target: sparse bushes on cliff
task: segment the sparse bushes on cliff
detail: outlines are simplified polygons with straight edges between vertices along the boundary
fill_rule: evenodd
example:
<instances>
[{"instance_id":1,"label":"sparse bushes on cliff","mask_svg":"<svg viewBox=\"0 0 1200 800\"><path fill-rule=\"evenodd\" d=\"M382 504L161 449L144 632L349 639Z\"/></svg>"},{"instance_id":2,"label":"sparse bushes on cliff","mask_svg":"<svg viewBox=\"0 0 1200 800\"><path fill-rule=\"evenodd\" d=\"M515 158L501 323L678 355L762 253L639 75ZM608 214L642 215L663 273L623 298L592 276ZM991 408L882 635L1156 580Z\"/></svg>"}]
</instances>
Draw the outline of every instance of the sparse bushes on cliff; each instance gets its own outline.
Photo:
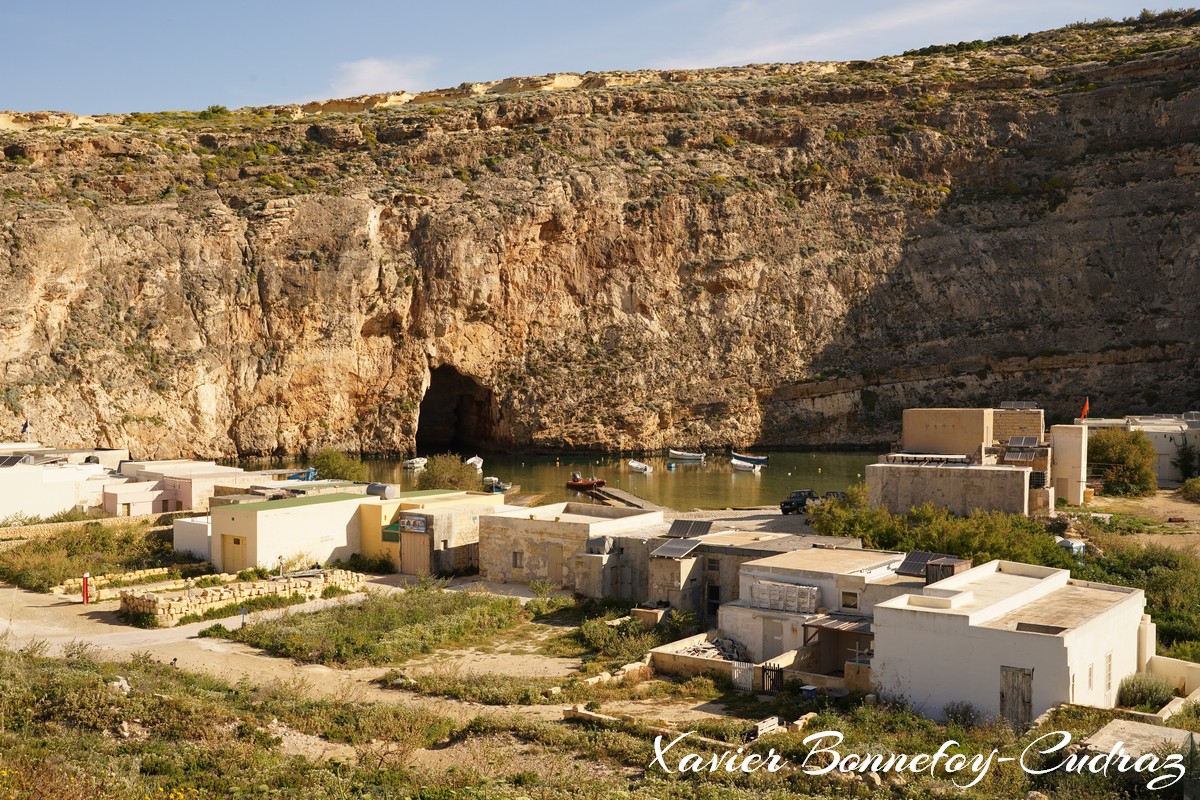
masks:
<instances>
[{"instance_id":1,"label":"sparse bushes on cliff","mask_svg":"<svg viewBox=\"0 0 1200 800\"><path fill-rule=\"evenodd\" d=\"M1088 443L1088 463L1102 469L1103 491L1107 495L1130 496L1144 496L1154 493L1157 487L1155 467L1156 454L1153 445L1143 432L1126 430L1118 428L1103 428L1089 432Z\"/></svg>"},{"instance_id":2,"label":"sparse bushes on cliff","mask_svg":"<svg viewBox=\"0 0 1200 800\"><path fill-rule=\"evenodd\" d=\"M421 490L444 489L478 490L482 487L479 472L474 466L465 463L455 454L441 454L429 457L426 467L418 476L417 487Z\"/></svg>"},{"instance_id":3,"label":"sparse bushes on cliff","mask_svg":"<svg viewBox=\"0 0 1200 800\"><path fill-rule=\"evenodd\" d=\"M317 469L319 477L323 479L344 480L359 482L365 481L367 477L366 467L359 459L351 457L334 449L330 448L319 451L311 460L311 465Z\"/></svg>"}]
</instances>

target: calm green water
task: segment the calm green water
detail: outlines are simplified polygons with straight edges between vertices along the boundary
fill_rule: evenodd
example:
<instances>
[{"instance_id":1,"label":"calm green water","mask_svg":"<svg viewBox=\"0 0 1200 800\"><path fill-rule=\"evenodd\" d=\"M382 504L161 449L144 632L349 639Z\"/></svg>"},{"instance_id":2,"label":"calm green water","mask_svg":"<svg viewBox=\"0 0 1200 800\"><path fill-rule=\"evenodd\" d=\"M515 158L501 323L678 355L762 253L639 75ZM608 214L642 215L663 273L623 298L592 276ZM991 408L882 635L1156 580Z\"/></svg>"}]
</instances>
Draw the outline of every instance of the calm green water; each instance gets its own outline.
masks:
<instances>
[{"instance_id":1,"label":"calm green water","mask_svg":"<svg viewBox=\"0 0 1200 800\"><path fill-rule=\"evenodd\" d=\"M776 504L793 489L812 488L820 494L832 490L843 490L862 479L864 467L878 458L869 452L769 452L770 461L758 474L734 471L727 456L711 454L705 463L677 461L663 457L647 456L637 459L654 467L654 471L646 476L629 469L627 459L601 456L484 456L483 473L520 486L523 492L544 493L547 502L591 499L564 487L573 471L605 479L608 484L645 498L654 503L679 510L768 505ZM402 490L416 489L416 473L402 468L400 459L367 459L370 480L401 485ZM243 466L261 466L261 461ZM674 471L666 466L673 461Z\"/></svg>"}]
</instances>

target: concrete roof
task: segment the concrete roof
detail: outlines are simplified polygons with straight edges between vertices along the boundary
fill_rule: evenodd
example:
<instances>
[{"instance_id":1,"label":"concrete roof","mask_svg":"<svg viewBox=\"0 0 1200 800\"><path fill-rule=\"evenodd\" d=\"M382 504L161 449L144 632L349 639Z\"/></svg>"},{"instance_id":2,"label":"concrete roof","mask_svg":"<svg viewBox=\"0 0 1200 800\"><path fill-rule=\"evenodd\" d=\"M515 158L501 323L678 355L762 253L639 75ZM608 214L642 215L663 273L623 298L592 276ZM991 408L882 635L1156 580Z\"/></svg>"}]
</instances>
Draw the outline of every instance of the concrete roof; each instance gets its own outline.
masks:
<instances>
[{"instance_id":1,"label":"concrete roof","mask_svg":"<svg viewBox=\"0 0 1200 800\"><path fill-rule=\"evenodd\" d=\"M255 512L267 511L354 500L359 502L378 499L367 495L348 493L331 493L326 494L297 497L253 503L237 504L219 507L221 511Z\"/></svg>"},{"instance_id":2,"label":"concrete roof","mask_svg":"<svg viewBox=\"0 0 1200 800\"><path fill-rule=\"evenodd\" d=\"M1126 599L1137 590L1124 587L1070 581L1067 586L1055 590L1034 601L1021 606L994 619L981 623L980 627L1008 630L1018 630L1018 624L1045 626L1045 631L1029 631L1054 635L1063 633L1099 615Z\"/></svg>"},{"instance_id":3,"label":"concrete roof","mask_svg":"<svg viewBox=\"0 0 1200 800\"><path fill-rule=\"evenodd\" d=\"M1109 753L1119 743L1123 744L1125 751L1134 757L1158 752L1165 747L1172 751L1182 750L1188 743L1190 731L1122 719L1113 719L1081 744L1089 751L1099 753Z\"/></svg>"},{"instance_id":4,"label":"concrete roof","mask_svg":"<svg viewBox=\"0 0 1200 800\"><path fill-rule=\"evenodd\" d=\"M922 591L900 596L876 605L877 618L881 609L902 609L932 614L966 617L969 624L979 627L1035 634L1060 635L1103 614L1114 606L1142 593L1139 589L1071 580L1066 570L1014 562L995 560L926 586Z\"/></svg>"},{"instance_id":5,"label":"concrete roof","mask_svg":"<svg viewBox=\"0 0 1200 800\"><path fill-rule=\"evenodd\" d=\"M903 554L880 551L844 548L811 548L783 553L744 563L743 567L763 568L837 574L851 574L866 571L902 560Z\"/></svg>"}]
</instances>

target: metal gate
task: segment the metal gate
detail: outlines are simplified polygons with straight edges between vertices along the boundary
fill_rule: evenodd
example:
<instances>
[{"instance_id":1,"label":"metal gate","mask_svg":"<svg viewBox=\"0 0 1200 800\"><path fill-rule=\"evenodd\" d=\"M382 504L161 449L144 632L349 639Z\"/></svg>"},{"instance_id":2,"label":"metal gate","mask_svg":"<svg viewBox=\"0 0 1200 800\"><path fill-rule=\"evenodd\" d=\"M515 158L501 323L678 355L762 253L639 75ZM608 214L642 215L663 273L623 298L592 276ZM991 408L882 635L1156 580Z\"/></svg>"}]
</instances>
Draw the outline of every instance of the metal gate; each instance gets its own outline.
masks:
<instances>
[{"instance_id":1,"label":"metal gate","mask_svg":"<svg viewBox=\"0 0 1200 800\"><path fill-rule=\"evenodd\" d=\"M735 688L742 691L753 691L754 664L747 662L732 662L731 678Z\"/></svg>"},{"instance_id":2,"label":"metal gate","mask_svg":"<svg viewBox=\"0 0 1200 800\"><path fill-rule=\"evenodd\" d=\"M783 683L783 668L775 666L763 666L763 689L764 693L773 694L777 693L782 689Z\"/></svg>"}]
</instances>

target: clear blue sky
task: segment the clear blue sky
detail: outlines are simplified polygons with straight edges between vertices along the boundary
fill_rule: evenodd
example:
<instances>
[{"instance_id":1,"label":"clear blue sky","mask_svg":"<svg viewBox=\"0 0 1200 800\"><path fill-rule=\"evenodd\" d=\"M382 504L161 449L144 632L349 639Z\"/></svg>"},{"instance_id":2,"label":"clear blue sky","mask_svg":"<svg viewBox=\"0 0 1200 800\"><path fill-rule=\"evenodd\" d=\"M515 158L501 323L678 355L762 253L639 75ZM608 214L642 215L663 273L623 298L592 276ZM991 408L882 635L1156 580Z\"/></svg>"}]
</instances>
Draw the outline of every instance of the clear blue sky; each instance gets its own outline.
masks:
<instances>
[{"instance_id":1,"label":"clear blue sky","mask_svg":"<svg viewBox=\"0 0 1200 800\"><path fill-rule=\"evenodd\" d=\"M661 0L588 2L528 2L344 0L338 3L303 0L211 0L187 4L171 0L45 0L11 5L1 14L4 43L0 50L0 109L96 113L275 104L394 90L415 91L545 72L732 65L760 62L870 58L927 45L1041 30L1084 19L1138 15L1142 4L1107 0L852 0L817 2L810 0Z\"/></svg>"}]
</instances>

